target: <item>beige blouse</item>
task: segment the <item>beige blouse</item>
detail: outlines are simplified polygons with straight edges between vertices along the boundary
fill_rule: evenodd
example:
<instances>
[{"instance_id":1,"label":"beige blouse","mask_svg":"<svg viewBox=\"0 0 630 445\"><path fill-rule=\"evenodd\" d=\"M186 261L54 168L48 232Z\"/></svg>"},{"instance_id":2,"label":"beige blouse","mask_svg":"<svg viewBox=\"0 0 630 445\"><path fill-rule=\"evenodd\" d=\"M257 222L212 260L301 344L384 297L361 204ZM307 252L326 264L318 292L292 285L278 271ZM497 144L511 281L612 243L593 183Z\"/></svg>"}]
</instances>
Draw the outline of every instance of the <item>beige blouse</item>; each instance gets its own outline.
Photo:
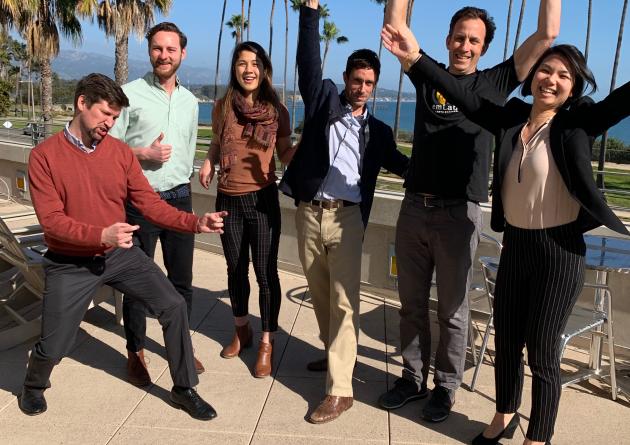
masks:
<instances>
[{"instance_id":1,"label":"beige blouse","mask_svg":"<svg viewBox=\"0 0 630 445\"><path fill-rule=\"evenodd\" d=\"M503 180L501 193L506 221L512 226L525 229L543 229L567 224L576 220L581 206L569 192L554 161L550 145L550 121L547 121L534 135L526 145L523 139L523 129L519 136L518 146L513 153Z\"/></svg>"}]
</instances>

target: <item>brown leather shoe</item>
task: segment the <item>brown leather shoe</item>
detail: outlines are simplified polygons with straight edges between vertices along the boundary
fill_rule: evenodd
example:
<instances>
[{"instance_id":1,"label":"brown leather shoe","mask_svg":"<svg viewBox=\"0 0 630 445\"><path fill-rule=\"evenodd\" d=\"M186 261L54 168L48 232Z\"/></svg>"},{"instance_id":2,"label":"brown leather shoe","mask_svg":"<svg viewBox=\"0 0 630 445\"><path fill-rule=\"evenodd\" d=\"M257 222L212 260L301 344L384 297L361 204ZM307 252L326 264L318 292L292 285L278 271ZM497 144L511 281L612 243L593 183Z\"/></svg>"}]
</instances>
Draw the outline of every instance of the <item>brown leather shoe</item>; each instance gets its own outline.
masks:
<instances>
[{"instance_id":1,"label":"brown leather shoe","mask_svg":"<svg viewBox=\"0 0 630 445\"><path fill-rule=\"evenodd\" d=\"M239 355L244 348L251 346L253 334L252 329L248 322L245 326L236 326L235 333L233 338L230 344L223 348L220 354L222 358L233 358Z\"/></svg>"},{"instance_id":2,"label":"brown leather shoe","mask_svg":"<svg viewBox=\"0 0 630 445\"><path fill-rule=\"evenodd\" d=\"M202 363L195 357L193 357L194 359L194 363L196 374L202 374L205 370L205 369Z\"/></svg>"},{"instance_id":3,"label":"brown leather shoe","mask_svg":"<svg viewBox=\"0 0 630 445\"><path fill-rule=\"evenodd\" d=\"M257 378L262 378L270 376L272 371L273 351L273 341L270 343L262 342L261 340L259 347L257 360L254 369L254 376Z\"/></svg>"},{"instance_id":4,"label":"brown leather shoe","mask_svg":"<svg viewBox=\"0 0 630 445\"><path fill-rule=\"evenodd\" d=\"M151 379L147 369L147 367L144 356L143 349L137 352L129 351L128 349L127 378L128 382L136 386L147 386L151 384Z\"/></svg>"},{"instance_id":5,"label":"brown leather shoe","mask_svg":"<svg viewBox=\"0 0 630 445\"><path fill-rule=\"evenodd\" d=\"M328 368L328 360L325 356L324 358L320 359L310 362L307 364L307 368L309 371L316 372L326 372Z\"/></svg>"},{"instance_id":6,"label":"brown leather shoe","mask_svg":"<svg viewBox=\"0 0 630 445\"><path fill-rule=\"evenodd\" d=\"M347 397L327 395L317 408L311 414L308 419L309 423L319 424L326 423L336 419L345 411L352 407L353 403L353 397Z\"/></svg>"}]
</instances>

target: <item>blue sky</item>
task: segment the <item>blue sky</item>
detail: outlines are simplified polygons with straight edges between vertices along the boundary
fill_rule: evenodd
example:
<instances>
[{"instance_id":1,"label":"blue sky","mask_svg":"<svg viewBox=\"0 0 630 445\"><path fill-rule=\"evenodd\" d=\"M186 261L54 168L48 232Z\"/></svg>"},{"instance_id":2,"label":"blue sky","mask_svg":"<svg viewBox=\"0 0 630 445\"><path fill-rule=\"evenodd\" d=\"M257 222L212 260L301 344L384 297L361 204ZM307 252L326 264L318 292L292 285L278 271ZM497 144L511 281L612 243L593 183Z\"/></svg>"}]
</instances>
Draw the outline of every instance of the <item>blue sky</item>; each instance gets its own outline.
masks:
<instances>
[{"instance_id":1,"label":"blue sky","mask_svg":"<svg viewBox=\"0 0 630 445\"><path fill-rule=\"evenodd\" d=\"M451 15L462 6L473 5L487 9L494 18L497 26L497 33L486 55L481 59L480 68L491 66L503 59L508 0L449 0L438 2L423 0L416 0L412 20L412 27L422 47L437 60L447 61L447 54L444 43ZM332 45L324 74L341 83L346 56L354 49L365 47L378 51L380 29L382 22L382 7L369 0L327 0L331 14L330 18L350 41L344 45ZM187 64L214 73L222 0L173 0L173 6L168 17L158 17L158 20L174 21L189 37ZM589 63L599 83L599 95L609 90L623 0L593 0L593 21ZM561 32L557 42L574 44L583 50L585 41L588 0L564 0ZM274 83L281 84L283 80L284 40L284 0L276 0L274 19L274 36L272 57L274 66ZM257 41L267 48L269 43L269 18L272 0L252 0L251 39ZM82 50L114 56L114 44L112 40L107 41L96 25L84 20L84 37ZM384 50L382 59L383 67L379 87L397 89L399 66L398 61ZM617 86L630 80L630 23L627 23L617 78ZM535 30L539 3L537 0L528 0L526 6L521 41ZM297 14L289 10L289 83L292 79L297 29ZM222 48L221 79L226 79L226 70L234 40L225 27ZM131 37L129 51L131 59L147 59L146 42ZM509 51L514 45L515 30L522 1L514 0ZM226 20L233 14L240 14L241 0L227 0ZM404 89L411 92L414 87L405 79ZM62 48L71 49L72 44L62 41Z\"/></svg>"}]
</instances>

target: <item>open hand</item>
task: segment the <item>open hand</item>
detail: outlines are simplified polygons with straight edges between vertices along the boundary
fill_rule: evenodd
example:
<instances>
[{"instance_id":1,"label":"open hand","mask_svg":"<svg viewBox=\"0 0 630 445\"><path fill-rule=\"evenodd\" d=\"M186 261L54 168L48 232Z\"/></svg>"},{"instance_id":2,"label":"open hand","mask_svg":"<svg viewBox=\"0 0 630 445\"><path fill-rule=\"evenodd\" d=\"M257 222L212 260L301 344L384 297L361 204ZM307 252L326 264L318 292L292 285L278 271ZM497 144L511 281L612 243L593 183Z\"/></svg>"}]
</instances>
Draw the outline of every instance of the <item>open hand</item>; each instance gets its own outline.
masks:
<instances>
[{"instance_id":1,"label":"open hand","mask_svg":"<svg viewBox=\"0 0 630 445\"><path fill-rule=\"evenodd\" d=\"M396 56L403 65L410 62L418 56L420 47L415 37L411 31L406 25L396 28L387 23L381 32L381 37L383 42L383 46L395 56Z\"/></svg>"},{"instance_id":2,"label":"open hand","mask_svg":"<svg viewBox=\"0 0 630 445\"><path fill-rule=\"evenodd\" d=\"M215 173L215 168L214 164L210 159L206 158L203 163L203 164L199 170L199 182L203 188L208 189L211 182Z\"/></svg>"}]
</instances>

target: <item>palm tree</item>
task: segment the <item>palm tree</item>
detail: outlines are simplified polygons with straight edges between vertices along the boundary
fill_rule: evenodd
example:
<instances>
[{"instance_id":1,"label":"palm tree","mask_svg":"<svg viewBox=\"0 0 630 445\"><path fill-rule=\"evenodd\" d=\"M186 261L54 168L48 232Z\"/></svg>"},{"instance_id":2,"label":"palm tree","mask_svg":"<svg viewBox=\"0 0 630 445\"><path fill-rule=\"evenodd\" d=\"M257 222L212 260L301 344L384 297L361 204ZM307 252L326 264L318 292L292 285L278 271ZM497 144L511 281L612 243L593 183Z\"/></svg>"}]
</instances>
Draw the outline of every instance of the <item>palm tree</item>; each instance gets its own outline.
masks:
<instances>
[{"instance_id":1,"label":"palm tree","mask_svg":"<svg viewBox=\"0 0 630 445\"><path fill-rule=\"evenodd\" d=\"M23 15L28 12L34 12L38 5L38 0L0 0L0 27L7 28L14 27L20 23Z\"/></svg>"},{"instance_id":2,"label":"palm tree","mask_svg":"<svg viewBox=\"0 0 630 445\"><path fill-rule=\"evenodd\" d=\"M273 18L275 7L275 0L272 0L270 16L270 26L269 41L269 45L268 54L271 59L272 54L273 34Z\"/></svg>"},{"instance_id":3,"label":"palm tree","mask_svg":"<svg viewBox=\"0 0 630 445\"><path fill-rule=\"evenodd\" d=\"M322 71L323 73L331 41L335 41L338 44L342 44L348 42L348 37L341 35L340 36L341 32L336 26L333 22L324 21L323 28L323 32L321 36L320 35L320 40L324 42L324 52L322 60Z\"/></svg>"},{"instance_id":4,"label":"palm tree","mask_svg":"<svg viewBox=\"0 0 630 445\"><path fill-rule=\"evenodd\" d=\"M244 18L245 16L245 0L241 0L241 17Z\"/></svg>"},{"instance_id":5,"label":"palm tree","mask_svg":"<svg viewBox=\"0 0 630 445\"><path fill-rule=\"evenodd\" d=\"M166 15L169 11L173 0L100 0L79 0L77 11L81 16L91 18L95 15L100 28L105 32L106 36L115 38L115 61L114 70L116 82L121 85L128 81L128 44L129 34L134 33L141 39L155 22L155 13Z\"/></svg>"},{"instance_id":6,"label":"palm tree","mask_svg":"<svg viewBox=\"0 0 630 445\"><path fill-rule=\"evenodd\" d=\"M372 105L372 112L376 117L376 102L375 104L377 97L377 88L375 88L374 91ZM378 4L383 6L383 14L385 14L385 12L387 4L387 0L371 0L374 2ZM379 49L378 54L379 60L380 60L382 53L382 48L383 46L382 41L379 37Z\"/></svg>"},{"instance_id":7,"label":"palm tree","mask_svg":"<svg viewBox=\"0 0 630 445\"><path fill-rule=\"evenodd\" d=\"M223 26L225 15L227 0L224 0L223 5L219 31L216 63L215 75L214 90L213 99L216 103L217 96L217 92L219 76L219 68L221 48L222 36L223 30Z\"/></svg>"},{"instance_id":8,"label":"palm tree","mask_svg":"<svg viewBox=\"0 0 630 445\"><path fill-rule=\"evenodd\" d=\"M507 54L509 42L510 29L511 21L512 8L513 4L513 0L509 0L509 3L507 17L506 29L505 40L503 58L504 62L507 58Z\"/></svg>"},{"instance_id":9,"label":"palm tree","mask_svg":"<svg viewBox=\"0 0 630 445\"><path fill-rule=\"evenodd\" d=\"M22 16L19 28L26 42L29 55L32 59L40 64L41 70L41 88L42 116L47 134L52 133L52 76L51 59L57 56L59 52L60 33L71 40L74 44L79 44L82 38L81 25L75 14L78 0L39 0L36 10Z\"/></svg>"},{"instance_id":10,"label":"palm tree","mask_svg":"<svg viewBox=\"0 0 630 445\"><path fill-rule=\"evenodd\" d=\"M291 124L292 128L292 133L296 125L295 118L296 106L297 84L298 73L297 70L297 61L295 61L294 76L293 88L292 101ZM291 0L291 10L295 12L299 12L300 7L303 3L303 0ZM296 59L297 57L297 47L296 49ZM321 17L321 11L320 14Z\"/></svg>"},{"instance_id":11,"label":"palm tree","mask_svg":"<svg viewBox=\"0 0 630 445\"><path fill-rule=\"evenodd\" d=\"M592 23L592 0L589 0L588 4L587 25L587 30L585 44L585 50L584 52L585 60L588 61L588 59L590 43L591 27Z\"/></svg>"},{"instance_id":12,"label":"palm tree","mask_svg":"<svg viewBox=\"0 0 630 445\"><path fill-rule=\"evenodd\" d=\"M248 0L247 19L247 23L251 23L251 19L250 21L251 15L251 6L252 0ZM249 42L250 38L250 27L248 27L247 30L247 39Z\"/></svg>"},{"instance_id":13,"label":"palm tree","mask_svg":"<svg viewBox=\"0 0 630 445\"><path fill-rule=\"evenodd\" d=\"M519 41L522 25L526 3L526 0L522 0L519 18L518 22L517 27L513 52L515 52L518 47L519 43Z\"/></svg>"},{"instance_id":14,"label":"palm tree","mask_svg":"<svg viewBox=\"0 0 630 445\"><path fill-rule=\"evenodd\" d=\"M239 15L233 15L230 19L226 24L229 28L233 30L231 34L236 40L237 45L242 41L242 35L244 29L248 28L248 24L246 20L243 24L243 16Z\"/></svg>"},{"instance_id":15,"label":"palm tree","mask_svg":"<svg viewBox=\"0 0 630 445\"><path fill-rule=\"evenodd\" d=\"M627 13L628 0L624 0L619 29L617 45L611 79L610 92L612 92L615 88L616 79L623 37L626 13ZM599 157L597 179L597 184L600 189L604 189L605 188L603 171L605 162L605 155L607 140L607 132L604 132L601 139Z\"/></svg>"},{"instance_id":16,"label":"palm tree","mask_svg":"<svg viewBox=\"0 0 630 445\"><path fill-rule=\"evenodd\" d=\"M288 55L288 33L289 29L288 28L289 24L288 9L288 0L284 0L285 18L285 43L283 75L282 97L282 101L286 106L286 89L287 77Z\"/></svg>"},{"instance_id":17,"label":"palm tree","mask_svg":"<svg viewBox=\"0 0 630 445\"><path fill-rule=\"evenodd\" d=\"M394 139L398 140L399 127L400 123L400 113L402 93L402 89L404 73L402 66L401 65L399 76L399 81L396 106L394 126ZM408 27L410 25L412 13L414 4L414 0L409 0L408 4L406 22Z\"/></svg>"}]
</instances>

